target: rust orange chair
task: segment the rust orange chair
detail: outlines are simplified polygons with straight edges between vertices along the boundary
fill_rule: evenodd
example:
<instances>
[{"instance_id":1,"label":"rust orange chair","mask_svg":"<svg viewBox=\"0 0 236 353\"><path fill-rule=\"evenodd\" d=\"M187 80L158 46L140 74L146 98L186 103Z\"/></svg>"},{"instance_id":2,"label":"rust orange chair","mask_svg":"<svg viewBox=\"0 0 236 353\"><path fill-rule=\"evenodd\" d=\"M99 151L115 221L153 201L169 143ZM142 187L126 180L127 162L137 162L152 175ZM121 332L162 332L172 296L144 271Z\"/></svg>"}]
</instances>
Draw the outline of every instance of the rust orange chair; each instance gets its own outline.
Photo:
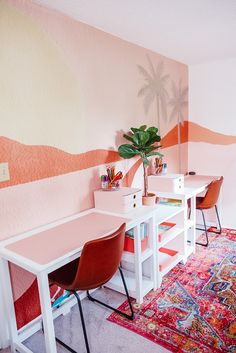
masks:
<instances>
[{"instance_id":1,"label":"rust orange chair","mask_svg":"<svg viewBox=\"0 0 236 353\"><path fill-rule=\"evenodd\" d=\"M206 243L201 243L197 242L196 244L200 245L205 246L207 247L209 243L208 234L205 218L204 214L204 210L210 209L214 207L215 207L216 214L219 227L219 231L218 233L220 234L222 230L220 221L217 207L217 203L220 191L223 181L223 176L219 177L221 178L212 181L209 185L206 193L205 196L196 198L196 209L200 210L201 211L204 225L204 229L198 228L197 229L203 230L205 231L206 239Z\"/></svg>"},{"instance_id":2,"label":"rust orange chair","mask_svg":"<svg viewBox=\"0 0 236 353\"><path fill-rule=\"evenodd\" d=\"M49 274L49 280L50 284L56 284L60 287L69 291L76 297L80 313L82 326L87 353L90 353L83 312L80 298L77 291L87 291L87 296L89 300L96 302L122 315L131 320L134 318L134 314L124 276L120 264L124 244L125 228L125 224L123 224L117 231L105 237L87 242L84 246L80 257L55 271ZM91 290L102 286L111 279L118 269L120 273L124 288L128 301L131 313L130 315L96 299L90 295L89 290ZM76 353L73 349L57 338L56 339L57 341L71 352Z\"/></svg>"}]
</instances>

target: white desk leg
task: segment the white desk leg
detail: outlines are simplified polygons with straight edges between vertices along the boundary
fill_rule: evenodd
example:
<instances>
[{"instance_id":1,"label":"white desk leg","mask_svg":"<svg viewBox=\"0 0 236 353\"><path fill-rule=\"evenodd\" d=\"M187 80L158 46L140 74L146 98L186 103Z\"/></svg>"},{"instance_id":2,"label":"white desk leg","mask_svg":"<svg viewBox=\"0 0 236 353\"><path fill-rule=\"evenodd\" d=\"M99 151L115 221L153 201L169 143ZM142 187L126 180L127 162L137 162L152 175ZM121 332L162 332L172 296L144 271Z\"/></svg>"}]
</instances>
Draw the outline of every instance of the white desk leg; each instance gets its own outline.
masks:
<instances>
[{"instance_id":1,"label":"white desk leg","mask_svg":"<svg viewBox=\"0 0 236 353\"><path fill-rule=\"evenodd\" d=\"M15 311L14 306L14 302L12 293L12 289L9 269L8 262L7 260L0 258L0 275L2 284L4 308L5 308L6 321L8 325L10 340L11 353L15 353L16 351L16 346L19 341L18 333L16 323Z\"/></svg>"},{"instance_id":2,"label":"white desk leg","mask_svg":"<svg viewBox=\"0 0 236 353\"><path fill-rule=\"evenodd\" d=\"M135 272L136 292L136 301L139 305L140 304L143 302L142 283L142 272L141 253L141 247L140 228L140 224L138 224L134 229L134 244L135 252L134 256L135 262L134 264L135 268Z\"/></svg>"},{"instance_id":3,"label":"white desk leg","mask_svg":"<svg viewBox=\"0 0 236 353\"><path fill-rule=\"evenodd\" d=\"M53 320L52 310L50 298L50 294L48 278L48 274L43 272L37 275L38 286L40 299L40 301L41 311L42 315L44 330L45 341L46 351L48 353L56 353L57 351L56 347L55 334Z\"/></svg>"},{"instance_id":4,"label":"white desk leg","mask_svg":"<svg viewBox=\"0 0 236 353\"><path fill-rule=\"evenodd\" d=\"M160 260L159 257L159 251L160 250L156 251L156 260L157 268L156 266L157 270L157 288L160 288L162 283L162 275L160 270L159 269Z\"/></svg>"},{"instance_id":5,"label":"white desk leg","mask_svg":"<svg viewBox=\"0 0 236 353\"><path fill-rule=\"evenodd\" d=\"M149 245L150 247L153 251L151 267L151 279L153 282L153 289L156 290L157 288L157 255L156 257L157 251L157 234L155 222L155 218L154 216L150 219L149 220L148 224L149 240Z\"/></svg>"},{"instance_id":6,"label":"white desk leg","mask_svg":"<svg viewBox=\"0 0 236 353\"><path fill-rule=\"evenodd\" d=\"M0 311L1 315L0 326L0 350L9 346L10 343L9 334L7 322L7 315L4 300L4 293L3 284L2 275L0 275Z\"/></svg>"},{"instance_id":7,"label":"white desk leg","mask_svg":"<svg viewBox=\"0 0 236 353\"><path fill-rule=\"evenodd\" d=\"M188 256L187 252L188 242L187 244L188 238L188 231L189 231L187 226L188 218L188 199L184 197L182 200L182 203L184 207L184 221L183 219L184 225L184 251L183 264L186 264Z\"/></svg>"},{"instance_id":8,"label":"white desk leg","mask_svg":"<svg viewBox=\"0 0 236 353\"><path fill-rule=\"evenodd\" d=\"M195 253L196 249L196 195L191 198L191 219L193 222L193 226L192 239L193 253Z\"/></svg>"}]
</instances>

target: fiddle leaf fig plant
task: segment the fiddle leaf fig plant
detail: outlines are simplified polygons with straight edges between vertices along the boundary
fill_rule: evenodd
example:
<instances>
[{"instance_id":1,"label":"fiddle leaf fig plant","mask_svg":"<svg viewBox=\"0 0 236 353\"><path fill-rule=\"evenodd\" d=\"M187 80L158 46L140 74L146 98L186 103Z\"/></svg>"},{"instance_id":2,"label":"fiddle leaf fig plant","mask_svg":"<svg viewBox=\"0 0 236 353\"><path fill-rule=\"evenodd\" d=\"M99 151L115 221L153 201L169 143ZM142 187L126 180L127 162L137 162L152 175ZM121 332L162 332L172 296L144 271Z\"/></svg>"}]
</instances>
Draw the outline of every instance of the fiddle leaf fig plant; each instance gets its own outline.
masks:
<instances>
[{"instance_id":1,"label":"fiddle leaf fig plant","mask_svg":"<svg viewBox=\"0 0 236 353\"><path fill-rule=\"evenodd\" d=\"M159 144L161 138L158 134L158 128L154 127L147 127L147 125L143 125L138 128L131 128L129 132L122 136L131 143L127 144L123 144L118 147L118 152L121 157L125 159L129 159L135 156L140 156L142 160L144 173L144 196L147 197L148 195L148 177L147 170L149 163L149 159L147 158L154 156L158 156L162 157L163 155L156 150L161 147Z\"/></svg>"}]
</instances>

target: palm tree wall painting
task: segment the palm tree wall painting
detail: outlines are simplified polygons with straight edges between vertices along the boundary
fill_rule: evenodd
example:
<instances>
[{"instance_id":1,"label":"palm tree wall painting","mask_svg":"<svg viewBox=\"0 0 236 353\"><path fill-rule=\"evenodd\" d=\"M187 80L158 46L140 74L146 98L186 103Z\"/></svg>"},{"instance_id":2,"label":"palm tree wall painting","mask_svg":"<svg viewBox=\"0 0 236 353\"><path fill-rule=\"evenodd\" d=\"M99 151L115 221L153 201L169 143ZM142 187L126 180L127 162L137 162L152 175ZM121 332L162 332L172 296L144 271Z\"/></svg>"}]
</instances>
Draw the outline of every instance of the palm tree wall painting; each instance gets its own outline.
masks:
<instances>
[{"instance_id":1,"label":"palm tree wall painting","mask_svg":"<svg viewBox=\"0 0 236 353\"><path fill-rule=\"evenodd\" d=\"M145 83L141 88L138 93L138 97L144 97L143 106L144 104L144 110L146 114L147 114L152 103L155 102L156 104L157 117L157 121L159 133L161 136L160 116L160 112L161 112L163 119L167 121L167 104L169 95L166 89L166 85L169 79L169 75L164 73L164 62L160 61L155 68L152 62L147 54L148 68L149 69L145 69L142 65L138 65L138 69L141 75L144 77Z\"/></svg>"},{"instance_id":2,"label":"palm tree wall painting","mask_svg":"<svg viewBox=\"0 0 236 353\"><path fill-rule=\"evenodd\" d=\"M179 172L180 174L182 170L181 163L181 139L180 124L184 125L184 121L183 108L187 106L188 104L187 96L188 92L188 87L186 87L182 89L182 83L180 78L178 86L176 85L174 81L172 81L172 97L169 101L169 105L173 108L172 109L170 116L170 120L177 118L178 138L178 158Z\"/></svg>"}]
</instances>

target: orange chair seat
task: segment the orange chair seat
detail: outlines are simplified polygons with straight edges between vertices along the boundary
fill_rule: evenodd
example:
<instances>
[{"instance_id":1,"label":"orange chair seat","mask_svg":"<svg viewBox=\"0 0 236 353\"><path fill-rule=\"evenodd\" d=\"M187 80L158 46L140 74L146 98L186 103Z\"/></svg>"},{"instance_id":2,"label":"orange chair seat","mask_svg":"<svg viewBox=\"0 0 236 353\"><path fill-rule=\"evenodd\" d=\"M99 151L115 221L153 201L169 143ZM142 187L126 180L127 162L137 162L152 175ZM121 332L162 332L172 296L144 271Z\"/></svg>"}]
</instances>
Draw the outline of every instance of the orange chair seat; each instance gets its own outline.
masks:
<instances>
[{"instance_id":1,"label":"orange chair seat","mask_svg":"<svg viewBox=\"0 0 236 353\"><path fill-rule=\"evenodd\" d=\"M78 258L73 261L56 270L49 274L49 282L55 284L64 289L71 289L70 287L73 283L76 275L78 266L79 264L80 258Z\"/></svg>"},{"instance_id":2,"label":"orange chair seat","mask_svg":"<svg viewBox=\"0 0 236 353\"><path fill-rule=\"evenodd\" d=\"M221 233L221 226L217 208L217 202L219 195L222 183L223 183L223 176L222 176L218 179L214 180L209 184L208 188L204 197L197 197L196 200L196 209L201 210L203 219L204 227L204 229L198 228L196 229L205 230L206 239L206 243L201 243L197 242L196 244L204 246L208 246L209 241L208 236L208 232L207 228L204 214L203 210L206 209L210 209L214 207L215 207L216 214L219 226L220 229L219 234Z\"/></svg>"},{"instance_id":3,"label":"orange chair seat","mask_svg":"<svg viewBox=\"0 0 236 353\"><path fill-rule=\"evenodd\" d=\"M207 204L204 204L205 198L206 197L196 197L196 208L199 209L204 209L211 208L212 206L210 203L209 208Z\"/></svg>"}]
</instances>

